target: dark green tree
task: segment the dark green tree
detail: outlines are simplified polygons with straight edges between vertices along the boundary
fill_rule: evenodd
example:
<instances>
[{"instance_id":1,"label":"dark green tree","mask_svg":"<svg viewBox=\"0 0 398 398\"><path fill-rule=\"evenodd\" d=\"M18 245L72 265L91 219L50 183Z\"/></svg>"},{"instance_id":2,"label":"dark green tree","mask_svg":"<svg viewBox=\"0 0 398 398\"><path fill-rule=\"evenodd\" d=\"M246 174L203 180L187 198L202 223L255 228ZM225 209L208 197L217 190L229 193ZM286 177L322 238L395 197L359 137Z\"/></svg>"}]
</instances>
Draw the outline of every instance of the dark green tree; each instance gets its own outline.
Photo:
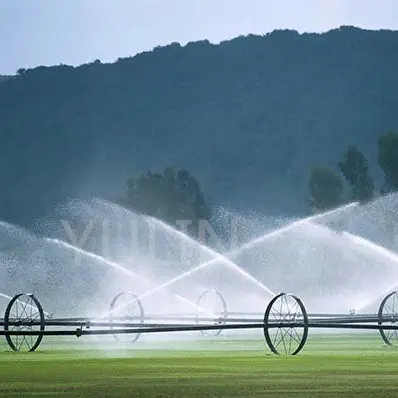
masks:
<instances>
[{"instance_id":1,"label":"dark green tree","mask_svg":"<svg viewBox=\"0 0 398 398\"><path fill-rule=\"evenodd\" d=\"M351 188L351 199L363 203L373 199L374 184L368 168L368 162L364 155L354 146L349 146L344 156L344 159L338 163L338 167L349 184Z\"/></svg>"},{"instance_id":2,"label":"dark green tree","mask_svg":"<svg viewBox=\"0 0 398 398\"><path fill-rule=\"evenodd\" d=\"M384 173L384 183L380 193L386 194L398 191L398 133L389 132L389 133L380 136L378 142L378 162ZM398 224L398 213L394 204L396 200L393 200L384 210L386 211L384 226L387 236L390 240L391 247L394 247L396 236L396 227Z\"/></svg>"},{"instance_id":3,"label":"dark green tree","mask_svg":"<svg viewBox=\"0 0 398 398\"><path fill-rule=\"evenodd\" d=\"M155 217L173 225L179 221L189 222L188 231L194 234L197 230L198 224L200 220L209 220L211 216L211 212L205 201L204 196L199 183L189 172L183 169L176 170L169 167L164 170L163 173L154 173L150 171L142 174L136 178L132 178L127 181L127 187L126 198L122 203L127 207L132 209L137 212Z\"/></svg>"},{"instance_id":4,"label":"dark green tree","mask_svg":"<svg viewBox=\"0 0 398 398\"><path fill-rule=\"evenodd\" d=\"M389 132L389 133L380 136L378 142L378 162L384 173L384 185L382 189L382 193L385 193L398 191L398 133Z\"/></svg>"},{"instance_id":5,"label":"dark green tree","mask_svg":"<svg viewBox=\"0 0 398 398\"><path fill-rule=\"evenodd\" d=\"M313 212L322 211L336 207L343 203L343 183L341 177L331 169L323 166L316 166L311 169L309 181L310 206Z\"/></svg>"}]
</instances>

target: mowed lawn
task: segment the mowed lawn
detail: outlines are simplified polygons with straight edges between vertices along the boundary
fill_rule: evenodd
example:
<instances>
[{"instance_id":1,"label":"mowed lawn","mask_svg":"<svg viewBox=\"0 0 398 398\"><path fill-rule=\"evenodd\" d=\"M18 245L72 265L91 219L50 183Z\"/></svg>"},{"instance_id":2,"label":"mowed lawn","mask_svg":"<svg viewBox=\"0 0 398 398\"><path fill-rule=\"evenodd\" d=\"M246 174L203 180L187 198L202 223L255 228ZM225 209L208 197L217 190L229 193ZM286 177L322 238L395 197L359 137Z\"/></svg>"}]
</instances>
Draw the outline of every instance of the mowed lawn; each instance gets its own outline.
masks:
<instances>
[{"instance_id":1,"label":"mowed lawn","mask_svg":"<svg viewBox=\"0 0 398 398\"><path fill-rule=\"evenodd\" d=\"M191 343L179 350L176 342L160 350L146 349L129 350L121 355L113 351L100 351L89 346L85 348L60 344L58 350L44 344L37 353L16 353L3 351L0 355L0 396L27 396L31 394L37 396L156 397L356 397L398 397L398 350L385 348L376 333L372 335L326 336L311 336L304 350L297 357L280 357L271 355L262 341L215 341L199 344Z\"/></svg>"}]
</instances>

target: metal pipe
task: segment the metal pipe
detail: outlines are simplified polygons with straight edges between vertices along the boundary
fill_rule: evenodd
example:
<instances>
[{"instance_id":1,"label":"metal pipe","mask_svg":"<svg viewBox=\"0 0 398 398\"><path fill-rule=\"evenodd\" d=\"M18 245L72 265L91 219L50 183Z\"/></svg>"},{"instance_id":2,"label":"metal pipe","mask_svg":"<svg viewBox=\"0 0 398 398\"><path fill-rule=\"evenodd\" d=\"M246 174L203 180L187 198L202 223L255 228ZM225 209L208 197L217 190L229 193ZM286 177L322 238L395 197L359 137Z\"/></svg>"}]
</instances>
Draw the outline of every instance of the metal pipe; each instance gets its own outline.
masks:
<instances>
[{"instance_id":1,"label":"metal pipe","mask_svg":"<svg viewBox=\"0 0 398 398\"><path fill-rule=\"evenodd\" d=\"M81 329L73 330L60 330L54 331L50 330L38 331L0 331L0 335L19 335L30 336L34 335L53 336L64 336L73 335L77 336L88 335L132 334L139 333L181 332L186 331L214 330L243 329L260 329L264 328L264 323L255 323L251 324L219 325L164 325L156 327L144 327L132 329L127 328L114 330L85 330ZM312 322L307 325L313 328L351 329L380 330L398 330L398 325L379 325L341 324L321 322ZM292 328L305 326L303 322L281 322L277 323L269 323L267 328Z\"/></svg>"}]
</instances>

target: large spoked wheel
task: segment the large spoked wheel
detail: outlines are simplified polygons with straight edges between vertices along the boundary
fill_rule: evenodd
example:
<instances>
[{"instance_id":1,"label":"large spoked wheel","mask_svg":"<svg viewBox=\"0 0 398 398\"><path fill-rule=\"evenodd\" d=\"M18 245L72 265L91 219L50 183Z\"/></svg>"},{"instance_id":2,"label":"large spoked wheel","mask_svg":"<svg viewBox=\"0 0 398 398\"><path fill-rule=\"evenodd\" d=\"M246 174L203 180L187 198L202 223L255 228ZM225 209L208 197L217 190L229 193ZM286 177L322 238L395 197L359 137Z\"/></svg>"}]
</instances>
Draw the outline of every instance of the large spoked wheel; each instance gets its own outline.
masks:
<instances>
[{"instance_id":1,"label":"large spoked wheel","mask_svg":"<svg viewBox=\"0 0 398 398\"><path fill-rule=\"evenodd\" d=\"M393 292L388 294L382 301L379 308L378 315L378 325L382 326L383 325L395 326L398 327L398 291ZM386 329L380 328L379 331L382 338L385 343L390 346L398 346L398 330L392 329Z\"/></svg>"},{"instance_id":2,"label":"large spoked wheel","mask_svg":"<svg viewBox=\"0 0 398 398\"><path fill-rule=\"evenodd\" d=\"M17 352L33 352L38 348L43 338L43 334L39 334L45 330L45 324L44 313L41 304L33 294L18 294L12 298L7 306L4 317L4 331L17 332L17 335L10 335L6 334L6 340L10 348ZM28 335L23 333L26 332L38 332L38 335Z\"/></svg>"},{"instance_id":3,"label":"large spoked wheel","mask_svg":"<svg viewBox=\"0 0 398 398\"><path fill-rule=\"evenodd\" d=\"M122 292L115 296L110 305L110 318L111 322L120 324L123 323L132 323L137 324L137 327L141 327L144 323L145 317L143 306L137 295L129 292ZM133 333L131 334L123 334L124 338L124 341L135 342L140 338L141 333ZM115 330L114 338L121 342L122 338L121 335L117 333L117 329L121 327L110 327Z\"/></svg>"},{"instance_id":4,"label":"large spoked wheel","mask_svg":"<svg viewBox=\"0 0 398 398\"><path fill-rule=\"evenodd\" d=\"M200 295L197 301L198 312L196 316L196 323L199 324L202 319L214 319L214 324L219 325L225 324L228 316L227 303L223 296L219 291L215 290L207 290ZM215 337L219 335L222 331L222 329L216 329L214 330L201 330L200 333L204 336L211 336Z\"/></svg>"},{"instance_id":5,"label":"large spoked wheel","mask_svg":"<svg viewBox=\"0 0 398 398\"><path fill-rule=\"evenodd\" d=\"M279 355L295 355L299 353L304 346L306 342L308 334L308 316L305 308L301 300L297 297L293 295L284 293L280 293L271 300L266 309L264 316L264 334L267 344L273 353Z\"/></svg>"}]
</instances>

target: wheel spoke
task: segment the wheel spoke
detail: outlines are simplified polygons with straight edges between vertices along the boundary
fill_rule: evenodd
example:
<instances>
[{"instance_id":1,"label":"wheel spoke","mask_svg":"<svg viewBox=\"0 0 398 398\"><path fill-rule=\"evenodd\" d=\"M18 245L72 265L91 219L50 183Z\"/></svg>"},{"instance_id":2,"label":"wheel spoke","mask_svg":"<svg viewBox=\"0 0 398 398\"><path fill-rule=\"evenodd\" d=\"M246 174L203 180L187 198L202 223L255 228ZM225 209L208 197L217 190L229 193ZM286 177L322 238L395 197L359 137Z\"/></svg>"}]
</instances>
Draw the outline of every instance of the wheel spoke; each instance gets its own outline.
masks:
<instances>
[{"instance_id":1,"label":"wheel spoke","mask_svg":"<svg viewBox=\"0 0 398 398\"><path fill-rule=\"evenodd\" d=\"M39 333L38 335L27 335L26 332L38 332L43 331L45 327L44 318L44 314L41 306L37 299L32 295L28 294L20 294L11 299L6 309L4 320L4 331L11 331L18 333L15 335L6 335L6 339L10 348L16 351L33 351L40 345L43 335Z\"/></svg>"},{"instance_id":2,"label":"wheel spoke","mask_svg":"<svg viewBox=\"0 0 398 398\"><path fill-rule=\"evenodd\" d=\"M207 290L199 297L196 304L198 309L196 317L196 325L201 323L200 317L203 316L206 318L211 318L211 322L221 324L225 324L228 316L227 304L223 296L219 291L215 290ZM223 329L215 329L213 330L200 330L201 336L210 336L214 337L219 336Z\"/></svg>"},{"instance_id":3,"label":"wheel spoke","mask_svg":"<svg viewBox=\"0 0 398 398\"><path fill-rule=\"evenodd\" d=\"M112 318L117 318L117 322L119 323L124 320L131 323L133 320L138 319L141 326L144 324L144 314L143 307L140 301L136 295L128 292L120 292L112 301L110 306L110 310L111 324L112 322ZM137 341L140 336L140 333L130 334L126 334L122 336L117 334L117 327L113 330L115 330L114 338L117 340L129 341L133 342ZM114 328L111 325L112 330Z\"/></svg>"},{"instance_id":4,"label":"wheel spoke","mask_svg":"<svg viewBox=\"0 0 398 398\"><path fill-rule=\"evenodd\" d=\"M283 353L287 355L295 355L301 350L304 345L307 338L308 330L308 317L304 306L298 298L288 294L282 293L273 298L267 307L264 317L264 335L269 348L276 354ZM292 323L297 323L297 319L301 320L297 326L292 326ZM270 337L270 330L272 330L273 338ZM272 324L275 326L269 329ZM296 330L299 329L300 333Z\"/></svg>"}]
</instances>

